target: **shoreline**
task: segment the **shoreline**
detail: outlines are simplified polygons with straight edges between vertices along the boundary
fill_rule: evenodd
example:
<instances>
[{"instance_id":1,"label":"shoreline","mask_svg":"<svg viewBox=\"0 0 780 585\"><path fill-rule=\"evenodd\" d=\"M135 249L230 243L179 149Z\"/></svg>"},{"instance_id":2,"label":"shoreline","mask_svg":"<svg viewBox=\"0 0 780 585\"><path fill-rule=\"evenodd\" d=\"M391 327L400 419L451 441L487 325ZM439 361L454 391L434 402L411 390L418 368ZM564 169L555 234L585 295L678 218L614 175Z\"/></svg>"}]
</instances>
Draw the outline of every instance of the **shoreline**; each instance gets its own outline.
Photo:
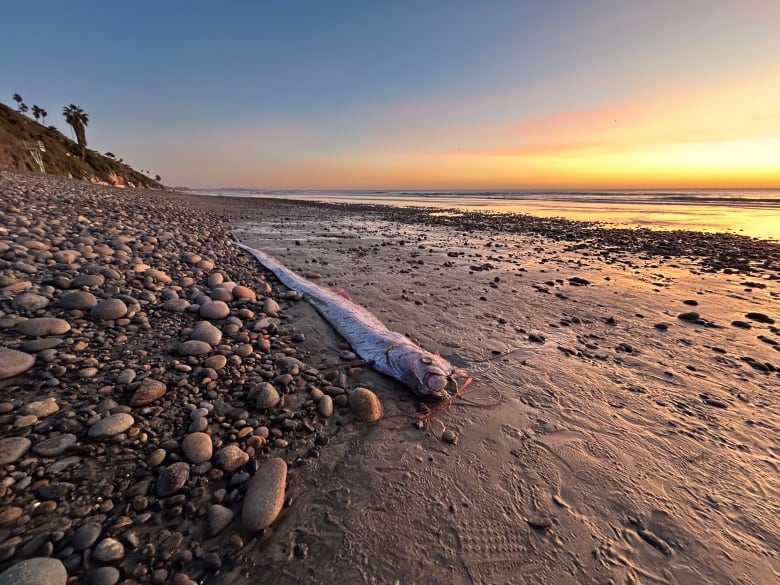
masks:
<instances>
[{"instance_id":1,"label":"shoreline","mask_svg":"<svg viewBox=\"0 0 780 585\"><path fill-rule=\"evenodd\" d=\"M23 216L25 203L38 212L0 236L15 243L0 253L0 275L31 284L18 290L2 289L0 322L50 313L71 322L71 329L21 377L0 381L3 437L30 437L33 448L3 466L2 506L17 517L4 516L1 570L25 556L61 557L71 577L111 566L129 583L173 578L230 583L366 582L490 583L511 579L550 583L637 579L672 582L732 575L730 582L772 583L771 551L780 528L770 514L772 495L780 493L770 465L776 465L777 400L771 397L778 371L760 370L780 360L770 341L780 335L774 325L744 317L747 312L774 316L779 246L741 236L614 230L580 222L472 213L453 218L428 210L256 200L121 190L56 179L3 173L0 182L13 196L15 212L3 202L4 218ZM407 423L417 401L406 389L364 367L332 367L347 348L308 304L294 300L252 260L226 242L229 236L268 250L292 269L341 286L393 328L469 367L476 378L469 395L419 431ZM207 280L214 271L256 291L258 302L231 298L228 321L213 321L222 331L222 342L200 356L176 356L200 316L161 310L176 296L193 304L199 293L225 294ZM288 462L286 506L271 528L252 536L238 521L248 480L276 453ZM62 310L59 271L74 272L96 263L105 282L88 289L98 297L127 295L139 306L127 324ZM156 491L161 471L187 459L182 443L202 407L215 448L208 469L191 461L188 478L177 493L160 497ZM390 418L373 425L360 424L346 405L346 396L357 385L374 389ZM95 257L64 268L33 243L53 230L53 247L90 246ZM249 454L248 437L268 434L243 466L228 472L215 455L231 442ZM112 438L94 440L87 429L112 413L134 416L134 425ZM167 392L144 406L130 406L142 377L163 381ZM86 464L100 485L125 486L100 503L76 474ZM260 410L250 387L271 381L285 403ZM116 538L124 548L123 558L95 564L94 549L102 538ZM33 450L39 441L73 434L77 442L49 458ZM24 409L54 392L60 410L32 421ZM100 537L82 552L72 547L77 527L97 524ZM278 325L258 328L264 296L280 305ZM236 516L216 537L209 533L215 504ZM13 300L27 290L51 301L41 309L18 308ZM37 341L18 334L14 325L0 330L3 347ZM138 259L172 277L169 284L135 270ZM213 259L213 270L199 269L183 257L193 253ZM736 495L718 476L742 479L750 488ZM203 361L219 354L226 358L225 368L206 372ZM325 417L315 388L331 397L334 410ZM81 461L52 474L51 465L74 456ZM117 379L128 368L138 376L128 384ZM155 468L148 459L162 447L166 452ZM28 255L36 272L18 272ZM456 444L442 441L444 429L455 433ZM700 509L709 497L721 507Z\"/></svg>"}]
</instances>

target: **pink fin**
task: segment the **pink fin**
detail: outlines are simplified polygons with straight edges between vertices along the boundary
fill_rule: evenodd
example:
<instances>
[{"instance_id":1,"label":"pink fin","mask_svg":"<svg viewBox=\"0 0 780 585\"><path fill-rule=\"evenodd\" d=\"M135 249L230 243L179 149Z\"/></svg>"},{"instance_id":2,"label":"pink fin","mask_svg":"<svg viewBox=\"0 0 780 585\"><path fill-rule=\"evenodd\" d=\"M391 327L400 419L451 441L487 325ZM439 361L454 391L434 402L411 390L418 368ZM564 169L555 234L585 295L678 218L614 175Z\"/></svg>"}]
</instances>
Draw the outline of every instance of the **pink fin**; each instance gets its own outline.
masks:
<instances>
[{"instance_id":1,"label":"pink fin","mask_svg":"<svg viewBox=\"0 0 780 585\"><path fill-rule=\"evenodd\" d=\"M338 287L331 287L331 290L340 296L351 302L355 303L355 301L353 300L345 289Z\"/></svg>"}]
</instances>

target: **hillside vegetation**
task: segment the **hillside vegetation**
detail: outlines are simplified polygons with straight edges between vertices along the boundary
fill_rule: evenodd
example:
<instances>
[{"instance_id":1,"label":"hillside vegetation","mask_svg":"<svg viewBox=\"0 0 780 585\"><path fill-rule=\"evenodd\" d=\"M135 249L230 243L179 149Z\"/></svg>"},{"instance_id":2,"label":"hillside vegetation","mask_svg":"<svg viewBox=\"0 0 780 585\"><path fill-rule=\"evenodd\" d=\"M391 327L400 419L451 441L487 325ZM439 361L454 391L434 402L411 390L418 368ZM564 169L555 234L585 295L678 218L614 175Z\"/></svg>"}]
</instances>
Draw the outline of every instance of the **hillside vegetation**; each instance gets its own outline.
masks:
<instances>
[{"instance_id":1,"label":"hillside vegetation","mask_svg":"<svg viewBox=\"0 0 780 585\"><path fill-rule=\"evenodd\" d=\"M42 154L42 161L46 173L112 185L121 186L151 188L164 188L159 182L133 169L124 163L89 149L83 149L75 142L55 128L45 126L12 109L4 104L0 103L0 168L22 171L41 172L33 157L25 147L26 142L42 141L46 150Z\"/></svg>"}]
</instances>

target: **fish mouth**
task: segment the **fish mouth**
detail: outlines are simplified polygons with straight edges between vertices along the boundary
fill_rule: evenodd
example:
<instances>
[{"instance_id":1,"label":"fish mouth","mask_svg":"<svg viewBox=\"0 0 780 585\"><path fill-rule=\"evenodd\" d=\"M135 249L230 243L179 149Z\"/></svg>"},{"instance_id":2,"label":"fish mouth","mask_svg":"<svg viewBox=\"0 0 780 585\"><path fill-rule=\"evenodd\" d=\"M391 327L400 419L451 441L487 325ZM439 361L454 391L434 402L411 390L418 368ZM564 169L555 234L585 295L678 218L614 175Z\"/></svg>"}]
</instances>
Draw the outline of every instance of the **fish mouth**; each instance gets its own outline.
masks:
<instances>
[{"instance_id":1,"label":"fish mouth","mask_svg":"<svg viewBox=\"0 0 780 585\"><path fill-rule=\"evenodd\" d=\"M429 379L434 376L440 377L442 374L429 373L425 376L423 386L424 390L421 394L422 397L427 398L431 398L441 400L452 397L457 395L459 388L458 382L454 376L447 376L444 388L437 390L432 390L428 384Z\"/></svg>"}]
</instances>

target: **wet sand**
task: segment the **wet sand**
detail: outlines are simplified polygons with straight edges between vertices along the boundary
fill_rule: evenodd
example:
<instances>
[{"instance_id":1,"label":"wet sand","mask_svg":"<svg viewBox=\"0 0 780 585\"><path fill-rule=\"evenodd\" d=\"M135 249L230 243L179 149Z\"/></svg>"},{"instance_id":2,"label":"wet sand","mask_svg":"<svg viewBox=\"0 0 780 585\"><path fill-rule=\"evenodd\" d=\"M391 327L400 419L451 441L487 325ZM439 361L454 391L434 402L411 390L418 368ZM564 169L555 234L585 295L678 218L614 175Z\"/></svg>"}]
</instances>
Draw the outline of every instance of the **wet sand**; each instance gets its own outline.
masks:
<instances>
[{"instance_id":1,"label":"wet sand","mask_svg":"<svg viewBox=\"0 0 780 585\"><path fill-rule=\"evenodd\" d=\"M411 426L416 400L404 387L367 369L349 375L349 386L366 385L377 391L389 416L377 425L344 424L318 459L309 461L291 489L292 503L277 526L246 555L259 569L249 577L275 583L775 583L779 575L778 384L780 330L768 320L778 317L778 247L744 238L679 234L680 254L649 232L618 233L577 224L534 229L531 234L511 233L489 217L454 218L415 211L222 200L218 207L234 214L233 232L244 242L267 251L301 273L347 290L353 299L374 311L386 324L467 368L475 380L464 395L421 430ZM337 362L337 337L308 305L298 302L287 310L308 340L301 349L310 361ZM445 429L456 433L456 445L441 441Z\"/></svg>"}]
</instances>

